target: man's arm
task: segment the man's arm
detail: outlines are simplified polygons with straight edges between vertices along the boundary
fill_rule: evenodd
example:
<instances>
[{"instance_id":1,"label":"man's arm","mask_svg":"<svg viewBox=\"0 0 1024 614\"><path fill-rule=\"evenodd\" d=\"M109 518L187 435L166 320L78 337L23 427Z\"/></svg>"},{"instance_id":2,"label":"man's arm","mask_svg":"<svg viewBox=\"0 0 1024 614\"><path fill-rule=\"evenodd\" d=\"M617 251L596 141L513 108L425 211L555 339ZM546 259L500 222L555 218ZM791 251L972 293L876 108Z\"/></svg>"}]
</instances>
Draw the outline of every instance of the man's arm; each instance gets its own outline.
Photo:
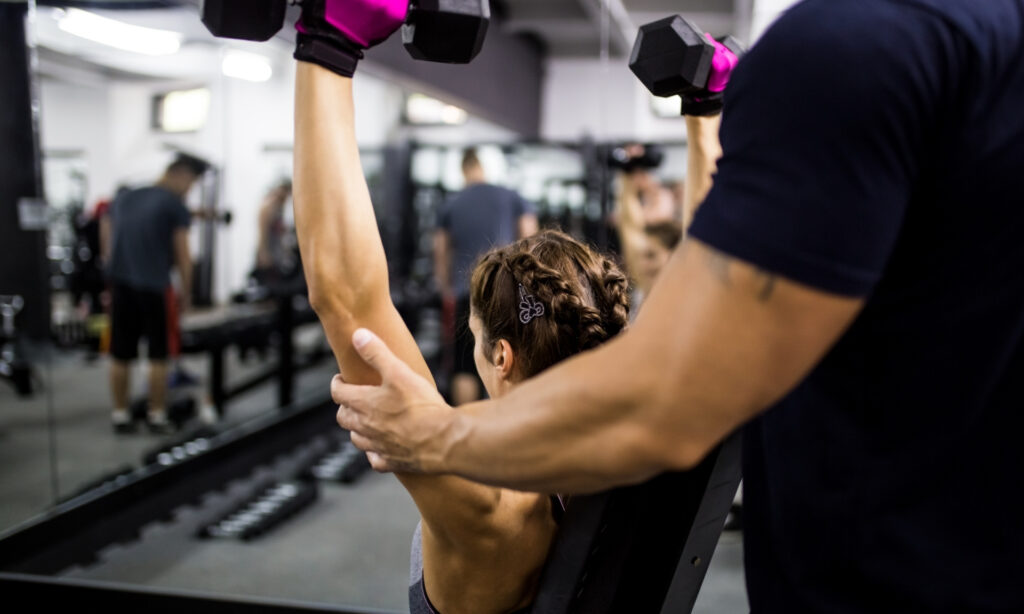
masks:
<instances>
[{"instance_id":1,"label":"man's arm","mask_svg":"<svg viewBox=\"0 0 1024 614\"><path fill-rule=\"evenodd\" d=\"M433 243L434 269L435 278L439 289L443 296L447 297L453 295L453 288L451 274L451 241L449 233L444 228L439 228L434 232Z\"/></svg>"},{"instance_id":2,"label":"man's arm","mask_svg":"<svg viewBox=\"0 0 1024 614\"><path fill-rule=\"evenodd\" d=\"M532 213L525 213L518 218L518 238L522 239L533 235L537 233L539 229L539 223L536 214Z\"/></svg>"},{"instance_id":3,"label":"man's arm","mask_svg":"<svg viewBox=\"0 0 1024 614\"><path fill-rule=\"evenodd\" d=\"M258 218L259 230L258 237L257 260L257 266L263 268L270 267L273 263L273 259L269 247L269 228L271 216L271 205L265 202L261 208Z\"/></svg>"},{"instance_id":4,"label":"man's arm","mask_svg":"<svg viewBox=\"0 0 1024 614\"><path fill-rule=\"evenodd\" d=\"M617 218L617 227L624 265L627 273L636 284L643 288L648 288L653 280L638 278L644 268L640 265L642 253L646 247L647 238L644 229L645 224L643 209L640 201L638 188L631 174L624 172L619 174L615 213Z\"/></svg>"},{"instance_id":5,"label":"man's arm","mask_svg":"<svg viewBox=\"0 0 1024 614\"><path fill-rule=\"evenodd\" d=\"M812 369L858 313L863 300L824 293L764 272L691 240L673 258L632 329L604 346L564 362L512 390L506 397L473 405L452 415L436 398L426 403L412 378L389 365L386 349L374 339L359 350L386 375L382 388L357 388L334 382L335 400L345 405L338 419L359 433L353 440L375 454L372 460L377 468L450 472L495 485L547 492L586 492L644 480L664 470L690 468L729 433L783 396Z\"/></svg>"},{"instance_id":6,"label":"man's arm","mask_svg":"<svg viewBox=\"0 0 1024 614\"><path fill-rule=\"evenodd\" d=\"M181 282L181 290L179 298L182 311L187 311L190 305L192 292L192 265L191 256L189 248L189 227L177 227L174 232L173 239L175 263L178 270Z\"/></svg>"},{"instance_id":7,"label":"man's arm","mask_svg":"<svg viewBox=\"0 0 1024 614\"><path fill-rule=\"evenodd\" d=\"M683 229L688 228L697 209L704 200L711 188L718 161L722 154L722 150L719 138L721 114L712 116L685 116L688 144L686 182L684 186L683 219Z\"/></svg>"},{"instance_id":8,"label":"man's arm","mask_svg":"<svg viewBox=\"0 0 1024 614\"><path fill-rule=\"evenodd\" d=\"M112 245L112 225L109 213L104 213L99 220L99 231L100 259L102 264L106 265L110 260Z\"/></svg>"}]
</instances>

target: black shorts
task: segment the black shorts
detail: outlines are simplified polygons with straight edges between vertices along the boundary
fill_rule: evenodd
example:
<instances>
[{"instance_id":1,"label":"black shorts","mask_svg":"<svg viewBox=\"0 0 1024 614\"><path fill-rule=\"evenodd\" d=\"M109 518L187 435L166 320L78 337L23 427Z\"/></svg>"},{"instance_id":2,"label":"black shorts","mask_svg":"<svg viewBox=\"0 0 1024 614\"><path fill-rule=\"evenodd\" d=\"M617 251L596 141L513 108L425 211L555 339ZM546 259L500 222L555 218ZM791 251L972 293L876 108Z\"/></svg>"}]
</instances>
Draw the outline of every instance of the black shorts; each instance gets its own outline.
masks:
<instances>
[{"instance_id":1,"label":"black shorts","mask_svg":"<svg viewBox=\"0 0 1024 614\"><path fill-rule=\"evenodd\" d=\"M474 358L474 337L469 327L470 301L469 296L456 299L454 316L455 321L454 342L454 366L453 370L455 374L463 373L475 375L477 374Z\"/></svg>"},{"instance_id":2,"label":"black shorts","mask_svg":"<svg viewBox=\"0 0 1024 614\"><path fill-rule=\"evenodd\" d=\"M139 341L144 337L147 342L147 355L150 360L165 360L168 356L168 337L166 299L165 292L140 289L114 282L111 291L111 354L116 360L127 361L137 357Z\"/></svg>"}]
</instances>

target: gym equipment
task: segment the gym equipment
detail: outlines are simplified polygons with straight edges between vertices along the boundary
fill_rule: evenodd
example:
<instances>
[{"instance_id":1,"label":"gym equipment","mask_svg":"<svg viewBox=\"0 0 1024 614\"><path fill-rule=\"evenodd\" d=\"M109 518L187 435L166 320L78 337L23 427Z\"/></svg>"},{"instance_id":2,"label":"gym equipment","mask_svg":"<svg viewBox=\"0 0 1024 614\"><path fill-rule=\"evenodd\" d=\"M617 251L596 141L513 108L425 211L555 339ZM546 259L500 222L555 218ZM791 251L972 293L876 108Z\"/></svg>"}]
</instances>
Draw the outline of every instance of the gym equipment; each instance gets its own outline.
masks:
<instances>
[{"instance_id":1,"label":"gym equipment","mask_svg":"<svg viewBox=\"0 0 1024 614\"><path fill-rule=\"evenodd\" d=\"M652 144L643 145L643 154L638 156L631 156L627 146L614 147L609 153L608 160L608 166L624 171L628 173L637 170L652 170L660 166L664 157L664 153L659 146Z\"/></svg>"},{"instance_id":2,"label":"gym equipment","mask_svg":"<svg viewBox=\"0 0 1024 614\"><path fill-rule=\"evenodd\" d=\"M182 556L181 535L215 523L178 518L174 511L186 506L219 521L242 509L241 501L259 504L251 495L265 494L258 499L267 503L274 496L281 501L300 494L290 490L268 491L271 484L294 484L298 472L331 445L324 433L337 428L333 401L323 395L209 438L206 449L168 465L148 466L108 483L0 537L0 588L8 595L31 597L37 606L66 602L70 595L87 610L170 611L187 607L190 612L215 613L295 612L272 601L205 596L185 590L106 583L65 577L62 572L76 565L102 564L102 553L115 543L121 551L135 547ZM637 614L683 613L691 611L739 480L739 439L734 434L689 472L664 474L644 484L569 499L557 538L542 574L533 614L600 614L618 612ZM240 537L258 517L237 517L222 537ZM331 606L303 605L302 611L360 612ZM227 490L241 480L251 484L233 497ZM156 522L169 530L148 532L143 529Z\"/></svg>"},{"instance_id":3,"label":"gym equipment","mask_svg":"<svg viewBox=\"0 0 1024 614\"><path fill-rule=\"evenodd\" d=\"M208 353L210 358L208 375L205 381L214 407L222 415L227 401L271 379L278 380L278 406L287 406L292 400L294 376L296 372L318 363L326 354L317 353L296 357L293 341L293 330L299 325L316 321L316 316L302 295L304 287L288 287L267 289L268 300L258 303L233 304L218 308L191 312L184 315L181 321L181 353ZM241 351L269 347L271 338L275 339L278 352L277 363L231 387L226 385L225 356L228 347L235 346Z\"/></svg>"},{"instance_id":4,"label":"gym equipment","mask_svg":"<svg viewBox=\"0 0 1024 614\"><path fill-rule=\"evenodd\" d=\"M682 96L685 107L687 102L714 100L720 110L721 92L708 91L709 79L712 75L712 63L715 53L715 46L704 32L691 21L675 15L640 26L630 57L629 67L652 94L662 97ZM737 40L730 36L720 42L738 58L744 50ZM696 112L692 114L707 114Z\"/></svg>"},{"instance_id":5,"label":"gym equipment","mask_svg":"<svg viewBox=\"0 0 1024 614\"><path fill-rule=\"evenodd\" d=\"M350 441L346 440L334 451L323 456L309 469L311 475L321 480L350 484L369 471L371 466L365 454L353 445Z\"/></svg>"},{"instance_id":6,"label":"gym equipment","mask_svg":"<svg viewBox=\"0 0 1024 614\"><path fill-rule=\"evenodd\" d=\"M569 498L559 530L542 573L538 595L531 612L537 614L687 613L692 610L740 481L741 437L737 432L721 444L691 471L663 474L645 483L596 494Z\"/></svg>"},{"instance_id":7,"label":"gym equipment","mask_svg":"<svg viewBox=\"0 0 1024 614\"><path fill-rule=\"evenodd\" d=\"M403 45L414 59L446 63L468 63L478 54L482 47L490 19L489 0L413 0L402 30ZM266 42L284 26L286 0L203 0L200 19L214 36Z\"/></svg>"},{"instance_id":8,"label":"gym equipment","mask_svg":"<svg viewBox=\"0 0 1024 614\"><path fill-rule=\"evenodd\" d=\"M20 295L6 295L0 297L0 377L10 381L18 395L22 397L31 396L34 390L32 377L33 373L31 365L24 357L24 353L15 324L15 318L24 306L24 301Z\"/></svg>"},{"instance_id":9,"label":"gym equipment","mask_svg":"<svg viewBox=\"0 0 1024 614\"><path fill-rule=\"evenodd\" d=\"M478 54L482 47L489 23L490 15L489 0L419 0L412 3L409 14L401 32L403 44L411 57L421 60L449 63L468 63Z\"/></svg>"},{"instance_id":10,"label":"gym equipment","mask_svg":"<svg viewBox=\"0 0 1024 614\"><path fill-rule=\"evenodd\" d=\"M159 446L143 455L142 460L142 466L157 464L163 466L172 465L207 451L210 447L210 442L218 433L209 427L198 427L178 435L170 441Z\"/></svg>"},{"instance_id":11,"label":"gym equipment","mask_svg":"<svg viewBox=\"0 0 1024 614\"><path fill-rule=\"evenodd\" d=\"M227 538L239 539L247 541L266 533L303 509L315 502L319 494L317 482L305 480L289 480L281 482L272 482L259 487L255 496L245 501L239 506L214 523L201 527L197 532L197 537Z\"/></svg>"}]
</instances>

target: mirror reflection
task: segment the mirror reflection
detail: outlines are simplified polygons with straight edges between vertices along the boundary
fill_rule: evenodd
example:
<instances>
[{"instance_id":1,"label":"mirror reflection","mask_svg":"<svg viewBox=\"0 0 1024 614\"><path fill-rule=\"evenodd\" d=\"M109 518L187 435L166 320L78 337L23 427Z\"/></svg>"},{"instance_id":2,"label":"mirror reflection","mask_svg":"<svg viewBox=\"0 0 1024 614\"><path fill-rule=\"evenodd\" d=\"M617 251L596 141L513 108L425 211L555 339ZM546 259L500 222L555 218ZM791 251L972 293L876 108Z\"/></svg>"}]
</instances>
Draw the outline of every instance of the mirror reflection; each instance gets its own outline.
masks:
<instances>
[{"instance_id":1,"label":"mirror reflection","mask_svg":"<svg viewBox=\"0 0 1024 614\"><path fill-rule=\"evenodd\" d=\"M51 518L69 518L104 535L103 544L42 545L24 561L11 558L0 567L70 579L397 611L408 610L409 547L420 513L394 476L376 474L335 422L328 386L338 367L320 322L310 306L293 209L294 11L285 30L263 44L213 37L202 24L195 2L69 2L38 5L28 26L35 43L40 199L19 203L21 224L35 223L42 244L23 263L43 290L36 294L0 294L0 496L4 501L0 522L6 536L48 536ZM479 253L439 274L438 234L454 199L477 182L502 187L521 198L531 232L556 228L621 260L623 219L619 201L627 175L636 181L652 220L681 226L686 134L677 122L656 116L630 76L623 76L642 122L578 116L594 97L618 95L589 78L601 72L598 25L588 42L556 41L548 49L511 17L501 31L531 68L525 77L508 74L509 91L482 95L473 79L450 80L441 69L410 68L398 41L369 54L355 84L359 154L387 259L391 297L445 397L456 404L483 397L487 388L465 377L467 325L458 326L458 278ZM661 159L635 173L615 161L616 149L657 141ZM531 102L526 119L496 107L505 98ZM523 8L511 2L491 4L499 18ZM25 315L47 314L41 328ZM282 575L282 564L307 571Z\"/></svg>"}]
</instances>

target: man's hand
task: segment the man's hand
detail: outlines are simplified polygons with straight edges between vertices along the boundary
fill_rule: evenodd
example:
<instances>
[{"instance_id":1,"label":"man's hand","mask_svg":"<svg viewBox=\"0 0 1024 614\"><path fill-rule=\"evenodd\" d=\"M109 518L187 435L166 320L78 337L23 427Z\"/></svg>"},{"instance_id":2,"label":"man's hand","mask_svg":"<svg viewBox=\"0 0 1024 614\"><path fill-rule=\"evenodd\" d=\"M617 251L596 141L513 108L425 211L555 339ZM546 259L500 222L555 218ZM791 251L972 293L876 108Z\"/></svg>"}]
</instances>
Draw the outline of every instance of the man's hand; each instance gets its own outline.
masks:
<instances>
[{"instance_id":1,"label":"man's hand","mask_svg":"<svg viewBox=\"0 0 1024 614\"><path fill-rule=\"evenodd\" d=\"M340 375L334 377L331 386L333 400L340 405L337 418L339 424L350 431L353 444L366 452L373 468L378 471L420 472L437 473L444 472L444 457L456 432L457 415L431 384L398 359L378 337L366 329L357 329L352 336L352 344L359 356L381 376L381 384L377 386L354 385L344 382Z\"/></svg>"}]
</instances>

